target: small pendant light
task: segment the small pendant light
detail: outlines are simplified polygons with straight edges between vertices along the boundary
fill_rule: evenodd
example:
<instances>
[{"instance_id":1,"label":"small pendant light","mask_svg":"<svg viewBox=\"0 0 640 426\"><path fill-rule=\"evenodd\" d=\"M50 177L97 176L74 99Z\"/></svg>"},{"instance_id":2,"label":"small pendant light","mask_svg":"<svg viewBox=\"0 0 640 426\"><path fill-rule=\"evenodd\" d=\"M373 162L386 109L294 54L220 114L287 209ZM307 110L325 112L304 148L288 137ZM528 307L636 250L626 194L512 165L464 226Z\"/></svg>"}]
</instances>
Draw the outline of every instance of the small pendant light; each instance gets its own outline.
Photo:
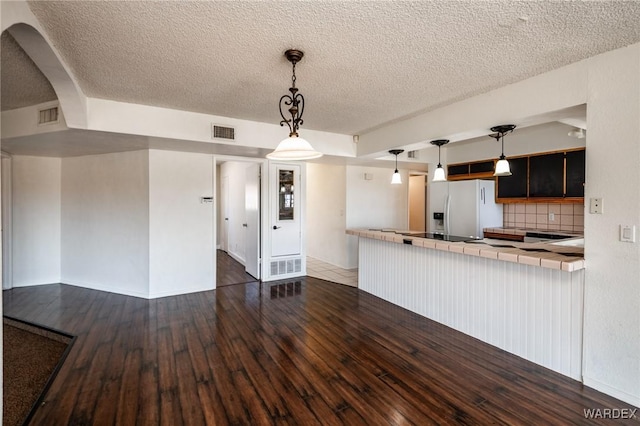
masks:
<instances>
[{"instance_id":1,"label":"small pendant light","mask_svg":"<svg viewBox=\"0 0 640 426\"><path fill-rule=\"evenodd\" d=\"M438 140L434 140L430 142L433 145L438 146L438 163L437 167L434 172L433 182L437 182L446 181L445 172L441 164L440 159L440 150L442 145L449 143L449 140L443 139Z\"/></svg>"},{"instance_id":2,"label":"small pendant light","mask_svg":"<svg viewBox=\"0 0 640 426\"><path fill-rule=\"evenodd\" d=\"M509 164L504 154L504 135L513 131L517 126L510 124L508 125L501 125L493 127L490 130L495 133L488 136L495 138L497 140L501 140L502 144L502 149L500 158L496 164L495 171L493 176L499 177L510 176L512 175Z\"/></svg>"},{"instance_id":3,"label":"small pendant light","mask_svg":"<svg viewBox=\"0 0 640 426\"><path fill-rule=\"evenodd\" d=\"M395 170L392 176L391 183L392 184L402 184L401 176L400 176L397 165L397 156L405 151L401 149L395 149L393 150L389 150L389 153L396 156L395 157L396 165Z\"/></svg>"}]
</instances>

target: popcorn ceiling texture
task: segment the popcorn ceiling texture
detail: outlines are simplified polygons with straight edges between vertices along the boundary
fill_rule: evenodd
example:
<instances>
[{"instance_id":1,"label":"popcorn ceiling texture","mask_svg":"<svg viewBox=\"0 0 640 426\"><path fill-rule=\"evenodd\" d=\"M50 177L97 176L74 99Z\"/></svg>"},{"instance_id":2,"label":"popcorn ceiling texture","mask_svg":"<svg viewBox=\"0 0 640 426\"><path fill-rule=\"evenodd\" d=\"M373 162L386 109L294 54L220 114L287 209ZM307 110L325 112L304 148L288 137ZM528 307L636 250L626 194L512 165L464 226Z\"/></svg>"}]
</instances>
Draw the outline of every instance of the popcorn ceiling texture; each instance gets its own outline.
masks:
<instances>
[{"instance_id":1,"label":"popcorn ceiling texture","mask_svg":"<svg viewBox=\"0 0 640 426\"><path fill-rule=\"evenodd\" d=\"M6 31L1 35L0 43L1 79L0 83L2 88L0 102L2 111L29 106L58 99L56 93L47 79L35 65L31 59L10 34Z\"/></svg>"},{"instance_id":2,"label":"popcorn ceiling texture","mask_svg":"<svg viewBox=\"0 0 640 426\"><path fill-rule=\"evenodd\" d=\"M280 120L276 102L290 85L291 67L282 54L288 48L301 48L306 55L297 68L298 86L307 101L304 127L353 135L415 113L422 112L557 68L640 40L640 2L456 1L383 2L373 1L149 2L109 2L101 1L61 2L37 1L28 4L88 96L274 123Z\"/></svg>"}]
</instances>

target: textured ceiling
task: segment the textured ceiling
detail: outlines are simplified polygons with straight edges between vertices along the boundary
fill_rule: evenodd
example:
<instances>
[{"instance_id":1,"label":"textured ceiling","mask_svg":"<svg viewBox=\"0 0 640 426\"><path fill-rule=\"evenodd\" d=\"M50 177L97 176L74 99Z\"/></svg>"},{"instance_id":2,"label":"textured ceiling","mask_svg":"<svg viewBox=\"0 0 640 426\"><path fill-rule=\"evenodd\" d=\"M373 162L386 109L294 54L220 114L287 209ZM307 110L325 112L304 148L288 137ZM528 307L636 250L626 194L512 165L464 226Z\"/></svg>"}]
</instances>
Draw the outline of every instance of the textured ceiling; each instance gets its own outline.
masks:
<instances>
[{"instance_id":1,"label":"textured ceiling","mask_svg":"<svg viewBox=\"0 0 640 426\"><path fill-rule=\"evenodd\" d=\"M512 83L591 56L640 41L640 1L602 1L315 1L113 2L93 1L28 3L88 96L206 113L265 122L279 123L278 98L289 88L291 67L281 54L288 48L301 48L306 55L297 68L298 86L306 99L304 127L356 135L386 123Z\"/></svg>"},{"instance_id":2,"label":"textured ceiling","mask_svg":"<svg viewBox=\"0 0 640 426\"><path fill-rule=\"evenodd\" d=\"M2 88L0 102L2 111L29 106L58 99L49 82L11 35L5 31L0 38L1 64L0 83Z\"/></svg>"}]
</instances>

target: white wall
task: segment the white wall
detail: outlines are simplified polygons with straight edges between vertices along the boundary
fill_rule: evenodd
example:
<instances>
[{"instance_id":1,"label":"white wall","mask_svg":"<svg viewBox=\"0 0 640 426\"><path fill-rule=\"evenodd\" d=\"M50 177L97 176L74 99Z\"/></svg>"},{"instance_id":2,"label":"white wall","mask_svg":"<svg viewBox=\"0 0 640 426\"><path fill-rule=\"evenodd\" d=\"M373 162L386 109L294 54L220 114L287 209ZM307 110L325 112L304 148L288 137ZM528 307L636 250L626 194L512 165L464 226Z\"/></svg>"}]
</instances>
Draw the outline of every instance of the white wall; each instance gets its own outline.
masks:
<instances>
[{"instance_id":1,"label":"white wall","mask_svg":"<svg viewBox=\"0 0 640 426\"><path fill-rule=\"evenodd\" d=\"M228 227L228 254L244 265L245 259L245 237L246 229L241 225L246 222L245 205L245 189L247 168L252 163L228 161L221 165L221 182L225 177L229 177L229 192L228 196L229 204L228 212L229 216ZM221 190L221 201L225 199L224 195Z\"/></svg>"},{"instance_id":2,"label":"white wall","mask_svg":"<svg viewBox=\"0 0 640 426\"><path fill-rule=\"evenodd\" d=\"M62 283L147 298L149 294L149 155L146 150L122 153L68 158L62 159Z\"/></svg>"},{"instance_id":3,"label":"white wall","mask_svg":"<svg viewBox=\"0 0 640 426\"><path fill-rule=\"evenodd\" d=\"M22 286L56 283L61 281L61 160L56 158L14 156L12 161L13 217L13 285L17 287Z\"/></svg>"},{"instance_id":4,"label":"white wall","mask_svg":"<svg viewBox=\"0 0 640 426\"><path fill-rule=\"evenodd\" d=\"M406 170L399 170L403 183L399 185L391 185L390 181L393 173L393 169L356 166L346 166L347 198L347 212L346 227L351 229L360 228L385 228L408 229L408 174ZM347 268L356 268L358 263L357 238L352 236L348 236ZM365 172L372 175L372 180L365 180Z\"/></svg>"},{"instance_id":5,"label":"white wall","mask_svg":"<svg viewBox=\"0 0 640 426\"><path fill-rule=\"evenodd\" d=\"M307 163L306 193L306 229L307 255L331 264L344 268L354 267L348 264L347 241L350 237L345 234L346 228L346 205L347 201L346 190L346 166L315 163Z\"/></svg>"},{"instance_id":6,"label":"white wall","mask_svg":"<svg viewBox=\"0 0 640 426\"><path fill-rule=\"evenodd\" d=\"M202 203L200 197L213 197L213 157L207 154L189 153L149 150L149 157L149 273L150 277L149 294L151 298L215 289L214 214L213 216L214 203Z\"/></svg>"},{"instance_id":7,"label":"white wall","mask_svg":"<svg viewBox=\"0 0 640 426\"><path fill-rule=\"evenodd\" d=\"M640 107L640 43L636 45L597 56L589 60L589 94L587 114L588 135L587 139L586 198L603 197L603 215L585 214L585 237L586 285L584 342L585 346L584 383L640 406L640 241L633 244L618 241L620 223L640 226Z\"/></svg>"}]
</instances>

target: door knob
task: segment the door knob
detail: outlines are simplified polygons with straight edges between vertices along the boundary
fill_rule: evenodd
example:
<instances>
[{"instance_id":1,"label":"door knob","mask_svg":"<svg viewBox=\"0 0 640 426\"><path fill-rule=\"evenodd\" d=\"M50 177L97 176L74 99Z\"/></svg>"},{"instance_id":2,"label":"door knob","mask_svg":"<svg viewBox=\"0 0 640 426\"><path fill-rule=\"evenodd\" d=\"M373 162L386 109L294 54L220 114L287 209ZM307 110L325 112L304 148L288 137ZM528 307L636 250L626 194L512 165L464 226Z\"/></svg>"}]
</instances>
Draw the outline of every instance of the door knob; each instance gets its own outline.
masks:
<instances>
[{"instance_id":1,"label":"door knob","mask_svg":"<svg viewBox=\"0 0 640 426\"><path fill-rule=\"evenodd\" d=\"M226 221L230 220L228 218L224 218L225 222Z\"/></svg>"},{"instance_id":2,"label":"door knob","mask_svg":"<svg viewBox=\"0 0 640 426\"><path fill-rule=\"evenodd\" d=\"M275 230L279 229L282 227L276 226L274 224L273 229Z\"/></svg>"}]
</instances>

